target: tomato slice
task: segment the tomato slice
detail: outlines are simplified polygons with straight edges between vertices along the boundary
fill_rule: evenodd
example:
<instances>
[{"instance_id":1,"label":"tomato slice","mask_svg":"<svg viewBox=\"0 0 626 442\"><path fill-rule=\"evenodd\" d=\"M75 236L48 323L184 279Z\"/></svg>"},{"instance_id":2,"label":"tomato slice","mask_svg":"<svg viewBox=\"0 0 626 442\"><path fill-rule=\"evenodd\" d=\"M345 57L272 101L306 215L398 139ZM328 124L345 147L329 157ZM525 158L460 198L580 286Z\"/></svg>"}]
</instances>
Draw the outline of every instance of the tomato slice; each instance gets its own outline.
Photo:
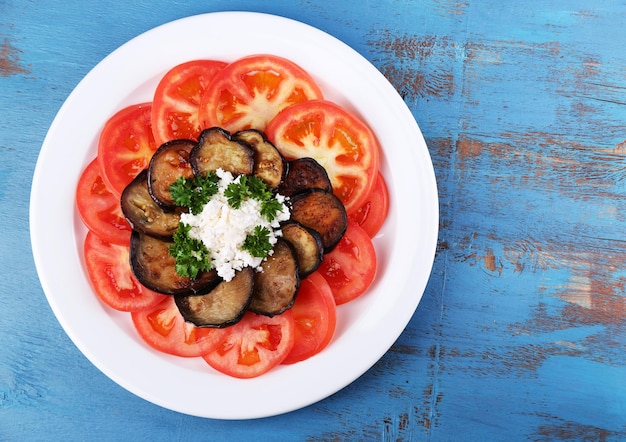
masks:
<instances>
[{"instance_id":1,"label":"tomato slice","mask_svg":"<svg viewBox=\"0 0 626 442\"><path fill-rule=\"evenodd\" d=\"M295 302L292 308L295 324L295 340L294 347L284 360L282 364L292 364L307 359L323 350L329 343L333 337L336 326L336 306L332 291L326 280L318 272L314 272L302 280Z\"/></svg>"},{"instance_id":2,"label":"tomato slice","mask_svg":"<svg viewBox=\"0 0 626 442\"><path fill-rule=\"evenodd\" d=\"M202 108L205 116L204 127L218 126L232 132L251 128L263 131L269 121L283 109L293 104L309 100L322 98L322 92L310 75L295 63L281 57L270 55L254 55L239 59L231 63L217 75L207 89L202 101Z\"/></svg>"},{"instance_id":3,"label":"tomato slice","mask_svg":"<svg viewBox=\"0 0 626 442\"><path fill-rule=\"evenodd\" d=\"M324 277L331 287L337 306L346 303L362 295L369 287L375 278L377 267L377 261L375 249L369 235L357 224L353 221L349 221L346 232L338 244L332 251L325 255L324 260L317 271Z\"/></svg>"},{"instance_id":4,"label":"tomato slice","mask_svg":"<svg viewBox=\"0 0 626 442\"><path fill-rule=\"evenodd\" d=\"M383 225L389 210L389 195L387 186L384 178L382 174L378 173L374 186L366 200L358 209L350 214L348 217L361 226L372 239L375 236Z\"/></svg>"},{"instance_id":5,"label":"tomato slice","mask_svg":"<svg viewBox=\"0 0 626 442\"><path fill-rule=\"evenodd\" d=\"M83 171L78 182L76 192L76 206L83 223L92 231L105 241L116 244L124 245L129 243L130 235L132 230L121 211L120 200L108 189L101 176L97 159L93 159Z\"/></svg>"},{"instance_id":6,"label":"tomato slice","mask_svg":"<svg viewBox=\"0 0 626 442\"><path fill-rule=\"evenodd\" d=\"M174 139L191 139L196 140L204 127L200 115L200 105L202 96L211 80L225 67L227 63L215 60L194 60L177 65L168 71L161 79L155 91L151 115L153 135L157 146Z\"/></svg>"},{"instance_id":7,"label":"tomato slice","mask_svg":"<svg viewBox=\"0 0 626 442\"><path fill-rule=\"evenodd\" d=\"M203 357L210 366L223 373L238 378L251 378L264 374L283 361L294 346L294 330L295 326L292 310L287 311L272 318L247 312L240 322L230 327L217 330L221 335L219 343L213 352L207 353Z\"/></svg>"},{"instance_id":8,"label":"tomato slice","mask_svg":"<svg viewBox=\"0 0 626 442\"><path fill-rule=\"evenodd\" d=\"M173 296L166 296L164 300L152 308L131 313L133 323L138 333L145 342L156 350L169 354L182 357L199 357L214 350L218 343L219 334L217 329L197 327L185 321L177 307Z\"/></svg>"},{"instance_id":9,"label":"tomato slice","mask_svg":"<svg viewBox=\"0 0 626 442\"><path fill-rule=\"evenodd\" d=\"M348 213L355 211L364 203L374 184L378 172L379 154L378 144L372 132L363 122L343 108L332 102L321 100L315 100L293 105L280 112L267 126L266 135L288 159L310 157L316 159L326 170L333 186L333 191L345 206Z\"/></svg>"},{"instance_id":10,"label":"tomato slice","mask_svg":"<svg viewBox=\"0 0 626 442\"><path fill-rule=\"evenodd\" d=\"M143 103L129 106L116 113L106 122L99 139L98 148L98 159L102 177L110 190L117 196L121 195L124 188L139 172L148 167L150 159L157 147L152 131L151 118L151 103Z\"/></svg>"},{"instance_id":11,"label":"tomato slice","mask_svg":"<svg viewBox=\"0 0 626 442\"><path fill-rule=\"evenodd\" d=\"M166 296L148 289L139 283L132 273L129 260L129 243L125 245L112 244L101 239L93 232L88 231L84 244L84 253L88 275L97 296L106 304L112 308L120 311L131 312L149 308L161 302Z\"/></svg>"}]
</instances>

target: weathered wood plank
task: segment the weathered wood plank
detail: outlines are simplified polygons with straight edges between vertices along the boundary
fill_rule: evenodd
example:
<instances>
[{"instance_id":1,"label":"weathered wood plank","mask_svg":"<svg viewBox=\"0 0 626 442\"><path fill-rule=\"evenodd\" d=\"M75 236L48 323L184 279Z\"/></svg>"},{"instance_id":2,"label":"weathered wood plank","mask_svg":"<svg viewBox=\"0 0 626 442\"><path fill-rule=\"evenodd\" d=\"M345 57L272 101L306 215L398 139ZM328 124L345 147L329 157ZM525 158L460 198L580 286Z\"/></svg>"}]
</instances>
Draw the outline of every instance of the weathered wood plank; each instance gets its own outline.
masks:
<instances>
[{"instance_id":1,"label":"weathered wood plank","mask_svg":"<svg viewBox=\"0 0 626 442\"><path fill-rule=\"evenodd\" d=\"M201 438L287 440L621 440L626 438L626 341L625 248L626 96L625 5L611 0L592 5L579 0L537 4L438 0L361 2L210 2L200 5L155 1L149 6L127 3L46 2L0 1L0 203L3 209L0 263L0 439L73 440L134 438L160 440ZM344 390L319 403L286 415L254 421L230 422L199 419L164 410L126 392L93 367L68 340L47 305L35 273L28 237L28 199L34 164L46 131L65 97L92 66L125 41L158 24L196 13L233 8L277 13L315 25L346 41L373 62L398 90L416 118L427 140L439 184L441 216L439 246L431 280L418 310L397 343L370 371Z\"/></svg>"}]
</instances>

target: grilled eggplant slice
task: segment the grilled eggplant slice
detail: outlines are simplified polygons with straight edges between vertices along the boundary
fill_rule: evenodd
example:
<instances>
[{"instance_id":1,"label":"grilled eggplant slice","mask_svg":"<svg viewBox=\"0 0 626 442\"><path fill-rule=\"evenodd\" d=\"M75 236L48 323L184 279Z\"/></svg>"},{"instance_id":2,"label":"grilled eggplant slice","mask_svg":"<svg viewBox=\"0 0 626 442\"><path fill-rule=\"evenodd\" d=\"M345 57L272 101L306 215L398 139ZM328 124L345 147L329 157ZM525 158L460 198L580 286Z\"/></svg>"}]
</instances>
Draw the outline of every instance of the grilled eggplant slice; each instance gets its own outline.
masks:
<instances>
[{"instance_id":1,"label":"grilled eggplant slice","mask_svg":"<svg viewBox=\"0 0 626 442\"><path fill-rule=\"evenodd\" d=\"M148 174L146 169L139 173L133 180L123 191L121 197L121 209L133 230L161 238L168 238L172 237L178 227L180 219L180 214L176 212L166 212L151 196L148 189Z\"/></svg>"},{"instance_id":2,"label":"grilled eggplant slice","mask_svg":"<svg viewBox=\"0 0 626 442\"><path fill-rule=\"evenodd\" d=\"M332 184L325 169L313 158L307 157L293 160L288 163L288 171L282 184L278 187L277 192L285 196L292 196L303 191L311 189L320 189L328 192L332 192Z\"/></svg>"},{"instance_id":3,"label":"grilled eggplant slice","mask_svg":"<svg viewBox=\"0 0 626 442\"><path fill-rule=\"evenodd\" d=\"M216 287L206 294L198 295L176 296L175 301L184 319L199 327L208 327L223 328L237 323L244 315L250 302L254 285L254 271L250 266L237 272L231 281L222 281Z\"/></svg>"},{"instance_id":4,"label":"grilled eggplant slice","mask_svg":"<svg viewBox=\"0 0 626 442\"><path fill-rule=\"evenodd\" d=\"M170 255L169 250L171 242L144 234L134 230L131 236L130 262L133 273L142 284L150 289L160 293L171 295L181 295L206 293L215 287L222 280L214 270L200 273L195 279L179 276L175 269L175 258Z\"/></svg>"},{"instance_id":5,"label":"grilled eggplant slice","mask_svg":"<svg viewBox=\"0 0 626 442\"><path fill-rule=\"evenodd\" d=\"M150 162L148 170L148 190L156 202L167 210L174 210L176 205L170 194L170 187L179 177L192 178L194 174L189 159L190 153L197 143L195 141L182 139L167 142L160 146L154 154Z\"/></svg>"},{"instance_id":6,"label":"grilled eggplant slice","mask_svg":"<svg viewBox=\"0 0 626 442\"><path fill-rule=\"evenodd\" d=\"M296 222L288 222L281 226L283 238L289 242L293 247L296 254L298 265L300 278L304 278L317 269L323 260L324 248L319 233Z\"/></svg>"},{"instance_id":7,"label":"grilled eggplant slice","mask_svg":"<svg viewBox=\"0 0 626 442\"><path fill-rule=\"evenodd\" d=\"M201 133L197 144L192 150L190 154L190 159L193 170L196 175L203 176L220 168L235 175L252 175L254 166L254 152L251 148L244 144L232 139L230 133L221 128L213 127L215 128L206 129Z\"/></svg>"},{"instance_id":8,"label":"grilled eggplant slice","mask_svg":"<svg viewBox=\"0 0 626 442\"><path fill-rule=\"evenodd\" d=\"M270 189L277 188L282 182L287 170L287 162L273 144L269 142L263 133L254 129L239 131L233 135L233 139L246 144L254 151L254 165L253 174L264 181Z\"/></svg>"},{"instance_id":9,"label":"grilled eggplant slice","mask_svg":"<svg viewBox=\"0 0 626 442\"><path fill-rule=\"evenodd\" d=\"M274 253L261 263L262 271L255 273L254 282L254 288L249 310L255 313L272 317L280 314L292 307L300 284L299 271L296 256L292 246L285 240L279 239L274 248Z\"/></svg>"},{"instance_id":10,"label":"grilled eggplant slice","mask_svg":"<svg viewBox=\"0 0 626 442\"><path fill-rule=\"evenodd\" d=\"M290 199L291 209L291 219L319 233L321 238L325 254L333 249L343 236L347 228L348 219L344 205L333 193L318 189L313 189L309 191L297 194Z\"/></svg>"}]
</instances>

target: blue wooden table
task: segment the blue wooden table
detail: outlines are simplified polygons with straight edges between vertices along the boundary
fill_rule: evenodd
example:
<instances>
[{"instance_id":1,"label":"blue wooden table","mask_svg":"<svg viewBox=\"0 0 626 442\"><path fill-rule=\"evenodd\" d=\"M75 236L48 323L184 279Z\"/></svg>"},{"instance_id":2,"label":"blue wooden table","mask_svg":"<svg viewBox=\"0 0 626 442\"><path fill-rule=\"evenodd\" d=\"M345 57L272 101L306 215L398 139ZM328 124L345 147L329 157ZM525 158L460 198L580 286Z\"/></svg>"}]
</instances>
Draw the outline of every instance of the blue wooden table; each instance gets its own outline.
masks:
<instances>
[{"instance_id":1,"label":"blue wooden table","mask_svg":"<svg viewBox=\"0 0 626 442\"><path fill-rule=\"evenodd\" d=\"M297 1L113 2L0 0L0 272L0 440L622 440L626 439L626 48L626 5L619 1L592 2L577 0L538 2L399 0L326 2L317 0ZM189 416L159 407L124 390L94 367L71 342L49 308L34 265L29 236L29 195L35 164L48 128L68 94L97 63L123 43L156 26L186 16L222 10L248 10L280 15L310 24L346 42L376 66L401 94L424 133L437 175L440 203L440 238L431 278L418 308L403 334L379 362L352 384L323 401L285 415L246 421L222 421Z\"/></svg>"}]
</instances>

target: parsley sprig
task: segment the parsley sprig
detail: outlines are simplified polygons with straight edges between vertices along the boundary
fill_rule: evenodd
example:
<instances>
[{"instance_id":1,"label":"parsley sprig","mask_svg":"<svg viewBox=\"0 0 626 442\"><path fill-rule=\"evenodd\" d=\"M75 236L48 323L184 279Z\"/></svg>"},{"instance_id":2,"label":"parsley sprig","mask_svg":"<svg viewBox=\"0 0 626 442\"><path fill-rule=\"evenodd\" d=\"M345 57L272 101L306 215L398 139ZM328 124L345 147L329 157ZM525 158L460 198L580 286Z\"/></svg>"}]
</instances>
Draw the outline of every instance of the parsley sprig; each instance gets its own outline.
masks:
<instances>
[{"instance_id":1,"label":"parsley sprig","mask_svg":"<svg viewBox=\"0 0 626 442\"><path fill-rule=\"evenodd\" d=\"M215 195L218 191L219 178L214 172L210 172L207 176L196 176L190 179L179 177L170 187L170 194L175 203L179 206L188 207L193 215L198 215L214 194Z\"/></svg>"},{"instance_id":2,"label":"parsley sprig","mask_svg":"<svg viewBox=\"0 0 626 442\"><path fill-rule=\"evenodd\" d=\"M174 242L170 246L170 254L176 259L175 270L180 276L195 279L200 271L209 271L212 267L211 262L210 253L202 241L192 238L189 233L192 227L180 222L178 228L173 237Z\"/></svg>"},{"instance_id":3,"label":"parsley sprig","mask_svg":"<svg viewBox=\"0 0 626 442\"><path fill-rule=\"evenodd\" d=\"M210 270L212 266L210 252L202 241L192 238L189 233L192 227L180 222L178 228L173 237L173 243L170 247L170 255L176 259L175 270L180 276L195 279L200 272ZM188 207L192 214L196 215L200 213L205 205L218 191L219 177L212 171L206 176L195 176L190 179L180 177L170 185L170 194L175 203L179 206Z\"/></svg>"},{"instance_id":4,"label":"parsley sprig","mask_svg":"<svg viewBox=\"0 0 626 442\"><path fill-rule=\"evenodd\" d=\"M267 256L273 247L270 241L270 232L265 226L256 226L253 232L247 235L242 246L242 249L246 250L253 256L259 258L263 258Z\"/></svg>"},{"instance_id":5,"label":"parsley sprig","mask_svg":"<svg viewBox=\"0 0 626 442\"><path fill-rule=\"evenodd\" d=\"M229 184L225 190L224 194L228 201L230 206L236 209L240 208L243 201L249 198L255 199L261 202L261 214L266 217L269 222L273 221L282 209L282 203L275 199L273 194L268 188L265 182L261 179L255 176L241 175L238 180Z\"/></svg>"},{"instance_id":6,"label":"parsley sprig","mask_svg":"<svg viewBox=\"0 0 626 442\"><path fill-rule=\"evenodd\" d=\"M274 198L269 200L261 202L261 208L260 213L264 216L271 222L275 219L278 214L283 208L283 204Z\"/></svg>"}]
</instances>

